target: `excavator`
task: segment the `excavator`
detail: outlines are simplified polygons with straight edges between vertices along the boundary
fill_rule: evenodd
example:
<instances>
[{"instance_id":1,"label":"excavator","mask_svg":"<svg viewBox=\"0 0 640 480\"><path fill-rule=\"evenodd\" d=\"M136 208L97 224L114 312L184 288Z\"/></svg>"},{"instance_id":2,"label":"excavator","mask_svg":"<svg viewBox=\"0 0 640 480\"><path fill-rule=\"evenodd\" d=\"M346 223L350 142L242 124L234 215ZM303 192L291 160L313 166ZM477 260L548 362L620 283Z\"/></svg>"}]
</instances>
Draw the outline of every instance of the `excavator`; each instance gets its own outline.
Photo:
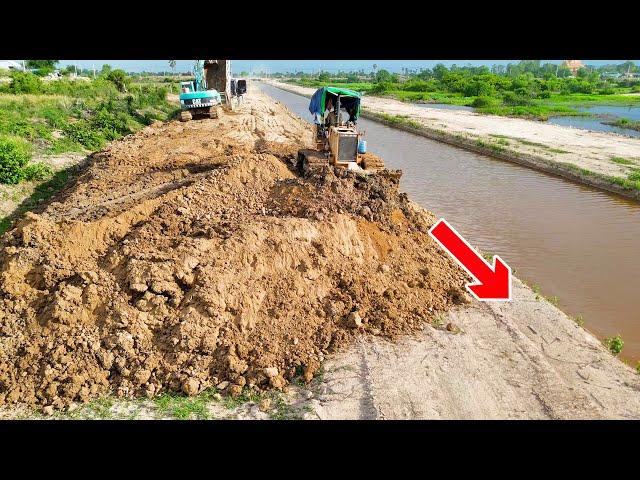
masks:
<instances>
[{"instance_id":1,"label":"excavator","mask_svg":"<svg viewBox=\"0 0 640 480\"><path fill-rule=\"evenodd\" d=\"M303 149L298 152L298 168L304 173L329 165L346 168L366 173L378 172L384 169L384 162L377 156L365 153L364 142L362 141L363 133L359 132L357 126L357 121L360 115L361 94L345 88L326 86L318 89L311 98L309 110L314 117L316 129L316 149ZM393 171L392 176L399 178L401 171Z\"/></svg>"},{"instance_id":2,"label":"excavator","mask_svg":"<svg viewBox=\"0 0 640 480\"><path fill-rule=\"evenodd\" d=\"M229 90L230 60L196 60L194 64L195 81L181 82L181 92L179 96L181 109L180 116L180 121L187 121L197 118L218 118L221 114L221 105L231 106Z\"/></svg>"}]
</instances>

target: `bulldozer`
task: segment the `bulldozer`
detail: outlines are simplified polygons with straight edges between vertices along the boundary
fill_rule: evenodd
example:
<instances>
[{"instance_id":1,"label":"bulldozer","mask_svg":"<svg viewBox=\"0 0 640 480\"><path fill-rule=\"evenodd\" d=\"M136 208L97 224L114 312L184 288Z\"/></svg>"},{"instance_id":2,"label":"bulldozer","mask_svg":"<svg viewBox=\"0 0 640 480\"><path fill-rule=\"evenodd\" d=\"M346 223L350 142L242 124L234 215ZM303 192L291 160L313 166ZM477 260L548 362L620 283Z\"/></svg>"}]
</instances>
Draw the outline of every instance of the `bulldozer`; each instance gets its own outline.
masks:
<instances>
[{"instance_id":1,"label":"bulldozer","mask_svg":"<svg viewBox=\"0 0 640 480\"><path fill-rule=\"evenodd\" d=\"M330 165L371 173L384 169L384 162L378 157L364 152L362 138L364 134L357 129L357 122L360 112L361 95L357 92L340 87L326 86L318 89L311 98L309 110L314 117L316 130L315 135L316 149L303 149L298 152L298 167L304 172Z\"/></svg>"},{"instance_id":2,"label":"bulldozer","mask_svg":"<svg viewBox=\"0 0 640 480\"><path fill-rule=\"evenodd\" d=\"M230 60L196 60L194 66L195 81L181 82L180 105L181 105L180 120L187 121L197 118L218 118L223 111L220 107L224 104L229 105L229 90Z\"/></svg>"}]
</instances>

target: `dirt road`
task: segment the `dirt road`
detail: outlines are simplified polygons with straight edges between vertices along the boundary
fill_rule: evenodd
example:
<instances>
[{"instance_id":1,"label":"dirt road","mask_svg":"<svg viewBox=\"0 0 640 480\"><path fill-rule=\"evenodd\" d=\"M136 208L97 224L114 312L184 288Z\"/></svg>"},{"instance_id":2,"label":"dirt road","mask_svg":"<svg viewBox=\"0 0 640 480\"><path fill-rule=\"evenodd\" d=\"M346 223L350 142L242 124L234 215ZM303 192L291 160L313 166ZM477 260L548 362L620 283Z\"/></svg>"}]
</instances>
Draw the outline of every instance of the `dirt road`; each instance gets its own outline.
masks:
<instances>
[{"instance_id":1,"label":"dirt road","mask_svg":"<svg viewBox=\"0 0 640 480\"><path fill-rule=\"evenodd\" d=\"M595 132L515 118L479 114L467 111L436 109L387 98L368 96L363 98L363 112L371 114L384 114L404 117L420 126L433 138L502 158L512 160L550 173L554 173L585 183L639 199L638 191L625 191L608 177L623 179L640 166L640 139L626 137L611 133ZM315 89L268 80L268 83L295 93L310 96ZM613 158L622 158L632 162L626 165L614 162Z\"/></svg>"},{"instance_id":2,"label":"dirt road","mask_svg":"<svg viewBox=\"0 0 640 480\"><path fill-rule=\"evenodd\" d=\"M308 418L637 418L640 414L640 376L606 351L595 338L521 284L516 284L515 301L507 305L470 304L463 288L466 277L426 234L436 218L399 193L395 181L382 175L366 177L330 168L302 177L292 165L298 148L312 144L312 129L280 105L254 91L239 110L216 120L156 124L97 153L77 180L36 213L26 215L0 242L0 402L4 419L27 404L47 413L76 410L77 405L115 394L115 411L142 396L152 401L171 391L202 399L197 411L219 412L217 393L254 402L266 391L288 391L277 406L252 407L238 417L260 418L290 402Z\"/></svg>"}]
</instances>

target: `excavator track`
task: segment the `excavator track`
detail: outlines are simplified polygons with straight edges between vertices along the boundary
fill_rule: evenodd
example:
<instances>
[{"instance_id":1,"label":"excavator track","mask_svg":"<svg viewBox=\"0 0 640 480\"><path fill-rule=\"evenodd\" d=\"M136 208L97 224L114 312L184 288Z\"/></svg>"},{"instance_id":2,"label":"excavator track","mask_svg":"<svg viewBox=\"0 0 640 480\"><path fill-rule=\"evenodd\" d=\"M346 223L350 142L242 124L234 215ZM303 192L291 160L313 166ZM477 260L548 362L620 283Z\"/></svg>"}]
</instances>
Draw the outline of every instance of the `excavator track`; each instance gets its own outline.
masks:
<instances>
[{"instance_id":1,"label":"excavator track","mask_svg":"<svg viewBox=\"0 0 640 480\"><path fill-rule=\"evenodd\" d=\"M180 121L184 122L192 120L193 117L192 116L191 112L190 112L186 110L182 110L180 113Z\"/></svg>"}]
</instances>

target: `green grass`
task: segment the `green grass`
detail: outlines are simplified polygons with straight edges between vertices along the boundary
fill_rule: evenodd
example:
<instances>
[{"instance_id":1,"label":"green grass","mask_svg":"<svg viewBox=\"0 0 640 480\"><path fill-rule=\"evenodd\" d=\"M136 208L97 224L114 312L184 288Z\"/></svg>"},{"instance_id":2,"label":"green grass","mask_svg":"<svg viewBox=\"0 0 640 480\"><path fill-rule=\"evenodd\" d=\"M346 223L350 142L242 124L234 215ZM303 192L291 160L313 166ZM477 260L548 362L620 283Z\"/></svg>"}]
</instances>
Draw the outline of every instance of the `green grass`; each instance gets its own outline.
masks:
<instances>
[{"instance_id":1,"label":"green grass","mask_svg":"<svg viewBox=\"0 0 640 480\"><path fill-rule=\"evenodd\" d=\"M217 392L216 388L208 389L196 396L189 397L173 392L166 392L154 398L154 403L160 413L164 415L183 420L190 419L206 420L212 418L208 406Z\"/></svg>"},{"instance_id":2,"label":"green grass","mask_svg":"<svg viewBox=\"0 0 640 480\"><path fill-rule=\"evenodd\" d=\"M441 313L437 315L431 320L431 324L434 328L439 329L443 326L446 319L445 315Z\"/></svg>"},{"instance_id":3,"label":"green grass","mask_svg":"<svg viewBox=\"0 0 640 480\"><path fill-rule=\"evenodd\" d=\"M404 115L393 115L384 113L380 113L376 115L378 115L385 121L393 125L400 126L405 126L418 129L422 128L424 126L418 122L411 119Z\"/></svg>"},{"instance_id":4,"label":"green grass","mask_svg":"<svg viewBox=\"0 0 640 480\"><path fill-rule=\"evenodd\" d=\"M612 162L623 165L632 165L635 163L634 162L625 158L621 157L612 157L611 160Z\"/></svg>"},{"instance_id":5,"label":"green grass","mask_svg":"<svg viewBox=\"0 0 640 480\"><path fill-rule=\"evenodd\" d=\"M636 121L625 118L619 118L619 119L608 121L604 121L603 123L621 128L629 129L631 130L640 131L640 121Z\"/></svg>"},{"instance_id":6,"label":"green grass","mask_svg":"<svg viewBox=\"0 0 640 480\"><path fill-rule=\"evenodd\" d=\"M632 182L640 182L640 169L633 169L628 175L628 180Z\"/></svg>"},{"instance_id":7,"label":"green grass","mask_svg":"<svg viewBox=\"0 0 640 480\"><path fill-rule=\"evenodd\" d=\"M566 162L561 164L569 169L581 174L581 175L599 178L612 184L620 186L625 190L640 190L640 178L638 175L638 170L634 170L625 178L603 175L583 168L571 163Z\"/></svg>"}]
</instances>

